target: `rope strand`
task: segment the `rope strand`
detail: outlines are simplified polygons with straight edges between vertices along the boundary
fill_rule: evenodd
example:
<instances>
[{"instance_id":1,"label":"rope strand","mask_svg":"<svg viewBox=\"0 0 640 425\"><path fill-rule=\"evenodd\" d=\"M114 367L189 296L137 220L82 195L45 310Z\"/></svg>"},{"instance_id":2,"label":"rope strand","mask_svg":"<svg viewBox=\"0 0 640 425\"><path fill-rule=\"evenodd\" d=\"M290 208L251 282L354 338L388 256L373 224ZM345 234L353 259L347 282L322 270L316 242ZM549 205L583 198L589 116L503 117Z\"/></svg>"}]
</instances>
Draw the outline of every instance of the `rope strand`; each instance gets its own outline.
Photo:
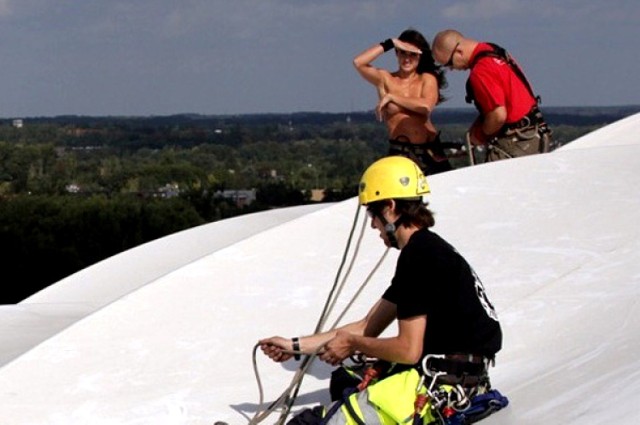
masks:
<instances>
[{"instance_id":1,"label":"rope strand","mask_svg":"<svg viewBox=\"0 0 640 425\"><path fill-rule=\"evenodd\" d=\"M249 425L257 425L283 404L284 408L276 424L280 425L284 424L299 391L304 376L315 358L324 347L320 345L312 353L305 356L293 377L289 385L277 399L270 404L268 408L263 411L257 411L253 418L249 421ZM340 282L340 276L346 263L354 233L357 225L360 209L358 205L345 250L339 268L317 324L315 333L321 332L343 289L355 263L366 227L367 217L365 216L358 240L345 275ZM384 260L389 250L388 247L334 323L330 330L335 329L369 282ZM259 407L264 404L264 394L257 366L256 354L259 343L253 348L253 365L259 392ZM282 350L288 354L305 354L300 351Z\"/></svg>"}]
</instances>

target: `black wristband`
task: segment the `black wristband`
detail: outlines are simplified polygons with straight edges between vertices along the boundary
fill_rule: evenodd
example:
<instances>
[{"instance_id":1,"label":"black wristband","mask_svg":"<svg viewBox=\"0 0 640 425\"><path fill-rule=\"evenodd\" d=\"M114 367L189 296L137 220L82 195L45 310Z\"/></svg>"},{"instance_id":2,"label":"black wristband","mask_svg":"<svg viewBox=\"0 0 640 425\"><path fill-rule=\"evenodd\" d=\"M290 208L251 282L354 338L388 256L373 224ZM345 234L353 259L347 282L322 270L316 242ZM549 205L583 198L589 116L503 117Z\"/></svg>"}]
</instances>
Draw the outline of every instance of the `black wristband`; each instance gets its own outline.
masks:
<instances>
[{"instance_id":1,"label":"black wristband","mask_svg":"<svg viewBox=\"0 0 640 425\"><path fill-rule=\"evenodd\" d=\"M296 360L300 360L301 357L299 353L300 351L299 337L293 337L292 340L292 349L295 353L294 354L294 359Z\"/></svg>"},{"instance_id":2,"label":"black wristband","mask_svg":"<svg viewBox=\"0 0 640 425\"><path fill-rule=\"evenodd\" d=\"M384 52L386 52L394 48L395 47L392 39L389 38L380 43L380 44L383 48Z\"/></svg>"}]
</instances>

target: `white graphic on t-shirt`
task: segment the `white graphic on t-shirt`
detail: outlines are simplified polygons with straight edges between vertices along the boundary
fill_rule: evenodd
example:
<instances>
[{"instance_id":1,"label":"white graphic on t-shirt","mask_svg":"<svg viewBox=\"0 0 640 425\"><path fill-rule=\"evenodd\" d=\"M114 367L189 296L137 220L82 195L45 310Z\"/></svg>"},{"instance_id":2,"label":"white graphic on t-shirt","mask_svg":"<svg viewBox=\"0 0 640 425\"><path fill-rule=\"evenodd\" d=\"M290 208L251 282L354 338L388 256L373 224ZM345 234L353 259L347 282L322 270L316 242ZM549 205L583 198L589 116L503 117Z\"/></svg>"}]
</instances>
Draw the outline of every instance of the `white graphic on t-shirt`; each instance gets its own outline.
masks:
<instances>
[{"instance_id":1,"label":"white graphic on t-shirt","mask_svg":"<svg viewBox=\"0 0 640 425\"><path fill-rule=\"evenodd\" d=\"M493 320L498 321L498 317L496 312L494 308L487 295L483 285L479 277L471 267L471 271L474 277L476 293L481 304L486 312Z\"/></svg>"}]
</instances>

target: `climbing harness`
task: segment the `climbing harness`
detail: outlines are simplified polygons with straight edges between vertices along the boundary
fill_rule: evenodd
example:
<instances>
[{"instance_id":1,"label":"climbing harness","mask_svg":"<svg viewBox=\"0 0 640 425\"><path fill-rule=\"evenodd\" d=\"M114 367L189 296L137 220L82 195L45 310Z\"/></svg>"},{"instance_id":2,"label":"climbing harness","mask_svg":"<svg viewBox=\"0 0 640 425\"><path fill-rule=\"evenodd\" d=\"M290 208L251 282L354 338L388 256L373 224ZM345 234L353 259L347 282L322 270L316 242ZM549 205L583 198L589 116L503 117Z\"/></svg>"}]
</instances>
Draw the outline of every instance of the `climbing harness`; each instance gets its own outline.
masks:
<instances>
[{"instance_id":1,"label":"climbing harness","mask_svg":"<svg viewBox=\"0 0 640 425\"><path fill-rule=\"evenodd\" d=\"M506 124L498 131L497 135L488 142L485 162L518 157L528 155L549 152L551 144L552 132L545 120L543 115L539 108L541 97L535 94L530 83L521 68L504 48L494 43L488 43L493 49L478 52L469 67L472 68L481 59L485 57L492 57L501 59L511 68L514 73L522 82L531 96L535 100L535 104L525 116L516 122ZM466 102L475 104L476 108L481 112L471 86L470 79L466 81ZM473 165L477 162L473 152L473 146L467 141L470 157L470 164ZM469 133L466 138L469 139Z\"/></svg>"},{"instance_id":2,"label":"climbing harness","mask_svg":"<svg viewBox=\"0 0 640 425\"><path fill-rule=\"evenodd\" d=\"M484 357L465 354L452 355L428 355L424 357L419 367L415 368L379 361L369 366L361 376L361 381L356 385L344 390L342 396L335 401L322 416L321 425L405 424L420 425L465 425L473 423L508 405L508 399L490 387L487 370L492 360ZM305 423L305 417L295 423Z\"/></svg>"},{"instance_id":3,"label":"climbing harness","mask_svg":"<svg viewBox=\"0 0 640 425\"><path fill-rule=\"evenodd\" d=\"M469 65L470 70L480 59L487 57L494 57L502 60L509 65L515 74L523 83L530 94L536 101L536 105L541 103L541 97L535 94L529 81L520 67L509 53L502 47L493 43L485 43L491 46L493 50L487 50L477 53L473 60ZM467 79L466 86L466 94L465 101L470 104L473 103L478 107L469 79Z\"/></svg>"},{"instance_id":4,"label":"climbing harness","mask_svg":"<svg viewBox=\"0 0 640 425\"><path fill-rule=\"evenodd\" d=\"M433 141L418 144L409 142L405 137L389 140L389 146L388 155L401 155L413 160L418 165L425 175L431 175L451 170L452 168L444 149L450 147L451 144L442 142L440 138L440 131Z\"/></svg>"},{"instance_id":5,"label":"climbing harness","mask_svg":"<svg viewBox=\"0 0 640 425\"><path fill-rule=\"evenodd\" d=\"M470 139L470 133L467 131L465 134L465 145L468 155L469 165L471 166L476 165L476 160L474 147Z\"/></svg>"}]
</instances>

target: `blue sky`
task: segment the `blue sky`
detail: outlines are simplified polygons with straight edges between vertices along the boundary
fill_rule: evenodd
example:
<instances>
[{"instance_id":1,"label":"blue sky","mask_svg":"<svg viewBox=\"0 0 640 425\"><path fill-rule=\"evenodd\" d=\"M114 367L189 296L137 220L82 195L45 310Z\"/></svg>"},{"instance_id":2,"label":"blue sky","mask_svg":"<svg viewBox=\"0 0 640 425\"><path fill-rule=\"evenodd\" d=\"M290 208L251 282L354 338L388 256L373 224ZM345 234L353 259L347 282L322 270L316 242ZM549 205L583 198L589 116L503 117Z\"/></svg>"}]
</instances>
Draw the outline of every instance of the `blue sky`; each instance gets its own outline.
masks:
<instances>
[{"instance_id":1,"label":"blue sky","mask_svg":"<svg viewBox=\"0 0 640 425\"><path fill-rule=\"evenodd\" d=\"M179 0L0 0L0 53L2 60L0 87L0 118L66 115L164 115L180 113L218 114L371 111L376 101L373 88L360 79L350 63L355 55L369 46L413 26L431 40L440 29L455 28L471 37L502 44L518 59L543 101L543 106L599 106L640 104L640 23L640 3L636 0L480 0L474 1L384 0ZM466 72L448 73L449 87L444 94L451 99L440 107L463 107ZM375 63L395 69L393 54L389 53Z\"/></svg>"}]
</instances>

